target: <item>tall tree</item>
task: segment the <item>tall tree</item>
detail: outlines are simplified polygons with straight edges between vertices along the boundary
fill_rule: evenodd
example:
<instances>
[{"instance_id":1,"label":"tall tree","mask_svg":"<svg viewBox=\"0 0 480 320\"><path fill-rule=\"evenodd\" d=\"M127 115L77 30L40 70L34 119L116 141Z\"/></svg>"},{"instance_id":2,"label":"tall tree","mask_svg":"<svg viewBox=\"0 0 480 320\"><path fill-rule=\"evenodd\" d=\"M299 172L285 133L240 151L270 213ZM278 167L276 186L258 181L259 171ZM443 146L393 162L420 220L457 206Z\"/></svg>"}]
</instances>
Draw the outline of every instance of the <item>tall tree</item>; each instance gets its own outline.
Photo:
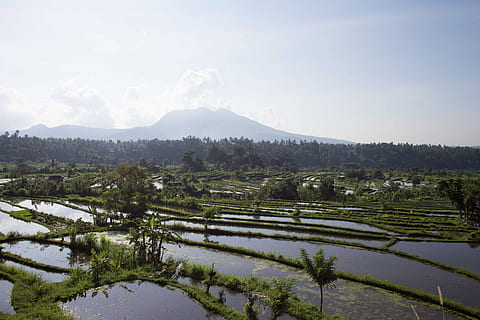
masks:
<instances>
[{"instance_id":1,"label":"tall tree","mask_svg":"<svg viewBox=\"0 0 480 320\"><path fill-rule=\"evenodd\" d=\"M327 259L325 257L322 249L319 250L314 256L312 261L303 247L300 251L301 258L304 269L313 281L317 283L320 289L320 312L323 312L323 287L334 287L334 282L336 281L337 277L335 273L335 269L334 264L336 257L331 257Z\"/></svg>"},{"instance_id":2,"label":"tall tree","mask_svg":"<svg viewBox=\"0 0 480 320\"><path fill-rule=\"evenodd\" d=\"M105 203L105 207L110 211L120 212L129 214L132 217L142 217L145 213L154 188L152 184L147 179L147 175L145 171L137 165L131 165L121 164L113 172L107 173L104 177L104 191L102 195Z\"/></svg>"},{"instance_id":3,"label":"tall tree","mask_svg":"<svg viewBox=\"0 0 480 320\"><path fill-rule=\"evenodd\" d=\"M477 221L480 217L478 212L480 207L480 183L476 180L463 180L456 178L458 179L451 179L447 181L443 180L438 183L438 192L442 195L447 196L453 205L459 210L460 216L464 215L466 219L475 219L475 212L477 215Z\"/></svg>"}]
</instances>

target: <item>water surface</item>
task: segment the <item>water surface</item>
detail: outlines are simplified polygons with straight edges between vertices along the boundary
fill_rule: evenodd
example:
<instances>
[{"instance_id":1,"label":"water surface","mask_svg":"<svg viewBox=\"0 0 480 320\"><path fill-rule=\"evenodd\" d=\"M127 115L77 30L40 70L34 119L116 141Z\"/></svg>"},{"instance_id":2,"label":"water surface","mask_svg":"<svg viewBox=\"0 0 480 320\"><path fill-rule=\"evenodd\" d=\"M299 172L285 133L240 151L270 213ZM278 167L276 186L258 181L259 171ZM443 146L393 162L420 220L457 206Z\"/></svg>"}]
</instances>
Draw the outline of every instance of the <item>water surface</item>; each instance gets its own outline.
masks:
<instances>
[{"instance_id":1,"label":"water surface","mask_svg":"<svg viewBox=\"0 0 480 320\"><path fill-rule=\"evenodd\" d=\"M66 268L75 267L76 265L85 266L89 257L84 254L75 254L68 248L50 244L42 244L29 241L17 241L15 242L3 243L4 251L44 264Z\"/></svg>"},{"instance_id":2,"label":"water surface","mask_svg":"<svg viewBox=\"0 0 480 320\"><path fill-rule=\"evenodd\" d=\"M90 214L83 211L74 209L66 206L61 205L57 203L43 201L31 200L24 200L18 203L19 205L42 212L61 217L73 220L81 219L86 222L93 222L93 216Z\"/></svg>"},{"instance_id":3,"label":"water surface","mask_svg":"<svg viewBox=\"0 0 480 320\"><path fill-rule=\"evenodd\" d=\"M133 319L152 320L156 319L185 320L222 319L221 317L210 313L200 305L192 301L186 294L181 291L159 286L155 284L147 282L124 282L115 285L109 288L103 288L107 293L106 295L101 291L97 294L93 296L93 291L88 291L86 297L80 297L63 305L74 313L74 316L86 320L110 319L113 320Z\"/></svg>"},{"instance_id":4,"label":"water surface","mask_svg":"<svg viewBox=\"0 0 480 320\"><path fill-rule=\"evenodd\" d=\"M466 243L433 242L418 242L400 241L391 247L390 249L402 251L427 258L436 261L449 265L465 269L474 273L480 274L480 246L473 247Z\"/></svg>"},{"instance_id":5,"label":"water surface","mask_svg":"<svg viewBox=\"0 0 480 320\"><path fill-rule=\"evenodd\" d=\"M22 210L22 208L15 206L12 205L8 203L1 201L0 202L0 209L7 211L17 211Z\"/></svg>"},{"instance_id":6,"label":"water surface","mask_svg":"<svg viewBox=\"0 0 480 320\"><path fill-rule=\"evenodd\" d=\"M0 233L6 234L9 232L17 232L26 235L34 235L38 233L42 233L49 232L49 229L39 224L32 222L27 222L12 217L6 213L0 212Z\"/></svg>"},{"instance_id":7,"label":"water surface","mask_svg":"<svg viewBox=\"0 0 480 320\"><path fill-rule=\"evenodd\" d=\"M480 282L464 277L412 260L389 254L345 247L300 241L289 241L264 238L253 238L234 236L220 236L210 235L208 240L234 246L239 246L253 250L279 253L285 256L299 257L300 248L305 248L309 254L314 255L321 247L327 257L332 256L337 256L336 266L338 270L353 273L359 275L370 275L375 278L388 281L437 295L437 285L442 287L446 299L451 299L476 308L480 308ZM187 238L198 241L202 241L204 235L188 234Z\"/></svg>"},{"instance_id":8,"label":"water surface","mask_svg":"<svg viewBox=\"0 0 480 320\"><path fill-rule=\"evenodd\" d=\"M10 266L18 268L18 269L22 269L27 272L39 275L42 279L52 282L60 282L64 280L68 277L68 275L60 273L55 273L42 270L23 265L15 262L10 261L6 261L3 263L7 266Z\"/></svg>"},{"instance_id":9,"label":"water surface","mask_svg":"<svg viewBox=\"0 0 480 320\"><path fill-rule=\"evenodd\" d=\"M414 305L423 320L436 319L442 319L441 311L437 308L419 302L413 299L406 298L381 289L343 280L337 280L335 289L325 290L325 298L324 305L326 312L333 314L337 313L345 315L349 319L414 319L410 305ZM306 274L299 270L270 261L233 254L218 252L214 250L182 245L181 249L168 245L168 253L177 258L187 258L190 262L210 266L214 261L217 271L226 274L236 274L240 277L252 275L265 279L274 277L296 279L294 290L303 300L313 304L318 304L319 294L318 287L312 283ZM243 308L244 300L242 295L232 295L229 299L227 296L227 304L239 310ZM444 319L464 319L447 312Z\"/></svg>"},{"instance_id":10,"label":"water surface","mask_svg":"<svg viewBox=\"0 0 480 320\"><path fill-rule=\"evenodd\" d=\"M10 298L13 285L11 282L4 280L0 280L0 312L8 313L9 314L13 314L14 312L13 308L10 303Z\"/></svg>"}]
</instances>

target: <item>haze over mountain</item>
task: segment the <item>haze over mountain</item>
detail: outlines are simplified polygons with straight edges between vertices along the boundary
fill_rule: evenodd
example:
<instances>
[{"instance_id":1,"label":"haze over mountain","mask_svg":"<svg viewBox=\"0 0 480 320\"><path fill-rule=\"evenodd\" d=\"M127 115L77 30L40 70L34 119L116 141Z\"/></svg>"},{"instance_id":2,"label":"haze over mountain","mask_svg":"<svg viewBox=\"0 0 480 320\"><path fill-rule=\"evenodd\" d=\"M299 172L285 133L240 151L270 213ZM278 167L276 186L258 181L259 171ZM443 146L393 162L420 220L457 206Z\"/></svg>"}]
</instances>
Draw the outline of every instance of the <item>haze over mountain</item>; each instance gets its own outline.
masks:
<instances>
[{"instance_id":1,"label":"haze over mountain","mask_svg":"<svg viewBox=\"0 0 480 320\"><path fill-rule=\"evenodd\" d=\"M213 111L205 108L191 110L171 111L151 126L138 127L123 129L113 129L93 128L71 125L64 125L50 128L42 124L36 125L28 129L20 131L20 135L36 136L43 138L51 137L58 138L79 138L101 140L130 140L147 139L174 140L189 136L203 138L208 137L215 140L232 137L244 137L255 141L294 140L298 141L303 140L337 144L351 144L355 142L325 137L317 137L291 133L272 128L224 109Z\"/></svg>"}]
</instances>

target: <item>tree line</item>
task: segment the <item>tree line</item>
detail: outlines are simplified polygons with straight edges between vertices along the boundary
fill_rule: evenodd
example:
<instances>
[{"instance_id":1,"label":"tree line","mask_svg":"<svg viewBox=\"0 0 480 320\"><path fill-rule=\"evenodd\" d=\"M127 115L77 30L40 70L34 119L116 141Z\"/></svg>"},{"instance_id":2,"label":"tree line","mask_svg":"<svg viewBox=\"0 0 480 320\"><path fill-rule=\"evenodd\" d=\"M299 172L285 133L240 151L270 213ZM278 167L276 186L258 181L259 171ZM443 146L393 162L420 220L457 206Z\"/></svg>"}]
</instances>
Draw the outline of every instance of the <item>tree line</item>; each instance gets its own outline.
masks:
<instances>
[{"instance_id":1,"label":"tree line","mask_svg":"<svg viewBox=\"0 0 480 320\"><path fill-rule=\"evenodd\" d=\"M0 161L6 162L15 161L25 161L42 162L54 160L66 163L111 164L144 162L149 165L164 165L184 163L186 153L192 160L192 168L202 168L199 160L205 161L224 169L235 170L247 168L256 168L279 167L285 169L294 170L299 167L309 167L384 168L419 168L444 169L480 169L480 149L465 147L450 147L438 145L423 145L383 143L358 144L352 145L318 143L314 141L265 141L257 142L242 138L231 138L219 140L203 139L188 137L181 140L168 140L108 141L79 139L41 138L5 133L0 136Z\"/></svg>"}]
</instances>

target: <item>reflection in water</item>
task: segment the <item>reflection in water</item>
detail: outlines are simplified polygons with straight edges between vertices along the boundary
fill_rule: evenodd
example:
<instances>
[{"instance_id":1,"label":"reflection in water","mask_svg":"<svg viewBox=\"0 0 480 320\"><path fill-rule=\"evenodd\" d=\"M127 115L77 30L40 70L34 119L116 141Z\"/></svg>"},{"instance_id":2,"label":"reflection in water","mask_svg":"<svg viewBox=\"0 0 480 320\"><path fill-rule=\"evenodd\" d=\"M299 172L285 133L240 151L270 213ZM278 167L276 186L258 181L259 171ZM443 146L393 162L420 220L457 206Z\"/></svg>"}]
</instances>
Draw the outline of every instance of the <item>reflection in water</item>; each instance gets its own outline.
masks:
<instances>
[{"instance_id":1,"label":"reflection in water","mask_svg":"<svg viewBox=\"0 0 480 320\"><path fill-rule=\"evenodd\" d=\"M333 314L338 313L344 315L349 319L411 319L413 314L409 305L414 305L422 320L442 319L441 310L425 304L376 288L348 281L338 280L335 289L325 290L325 308L327 313ZM306 274L296 269L273 262L238 255L219 252L214 250L182 245L182 248L168 248L168 252L176 258L187 258L190 262L210 266L213 260L219 272L227 274L236 274L240 277L252 274L260 278L288 278L297 280L294 290L305 301L317 305L319 300L318 287L310 280ZM228 294L227 290L226 299L226 304L240 311L247 300L242 295ZM446 312L445 318L450 320L463 318ZM195 284L184 278L181 282ZM219 295L215 288L212 293Z\"/></svg>"},{"instance_id":2,"label":"reflection in water","mask_svg":"<svg viewBox=\"0 0 480 320\"><path fill-rule=\"evenodd\" d=\"M210 235L209 240L232 246L239 246L249 249L259 251L280 253L284 256L299 257L300 248L305 248L310 255L314 255L322 247L326 256L336 256L338 259L336 263L337 270L349 272L359 275L368 275L381 280L387 280L397 284L431 293L437 295L437 286L441 286L444 292L448 292L448 298L476 308L480 308L480 283L476 281L412 260L389 254L345 247L300 241L290 241L265 238L251 238L235 236L224 236ZM202 241L202 236L195 234L188 234L183 236L196 241Z\"/></svg>"},{"instance_id":3,"label":"reflection in water","mask_svg":"<svg viewBox=\"0 0 480 320\"><path fill-rule=\"evenodd\" d=\"M402 251L423 257L449 265L465 269L475 273L480 274L480 247L473 247L469 244L464 243L442 242L415 242L399 241L390 248L394 250Z\"/></svg>"},{"instance_id":4,"label":"reflection in water","mask_svg":"<svg viewBox=\"0 0 480 320\"><path fill-rule=\"evenodd\" d=\"M56 203L37 200L24 200L18 203L19 205L42 212L61 217L73 220L81 219L82 221L89 222L93 223L93 217L92 215L80 210L73 209L69 207L61 205Z\"/></svg>"},{"instance_id":5,"label":"reflection in water","mask_svg":"<svg viewBox=\"0 0 480 320\"><path fill-rule=\"evenodd\" d=\"M9 282L4 280L0 280L0 312L2 312L11 314L15 313L10 303L10 299L11 293L13 286L13 284Z\"/></svg>"},{"instance_id":6,"label":"reflection in water","mask_svg":"<svg viewBox=\"0 0 480 320\"><path fill-rule=\"evenodd\" d=\"M43 270L37 269L17 263L10 261L6 261L3 263L7 266L12 266L27 271L27 272L39 275L42 279L52 282L60 282L64 280L68 277L68 275L59 273L48 272Z\"/></svg>"},{"instance_id":7,"label":"reflection in water","mask_svg":"<svg viewBox=\"0 0 480 320\"><path fill-rule=\"evenodd\" d=\"M36 223L30 222L26 222L12 217L6 213L0 212L0 233L6 234L9 232L17 232L26 235L34 235L40 232L41 233L49 232L48 228Z\"/></svg>"},{"instance_id":8,"label":"reflection in water","mask_svg":"<svg viewBox=\"0 0 480 320\"><path fill-rule=\"evenodd\" d=\"M15 211L22 210L22 208L15 206L13 206L8 203L1 201L0 202L0 209L7 211Z\"/></svg>"},{"instance_id":9,"label":"reflection in water","mask_svg":"<svg viewBox=\"0 0 480 320\"><path fill-rule=\"evenodd\" d=\"M2 244L4 251L21 256L43 264L47 264L64 268L69 268L78 265L85 267L90 255L83 253L74 253L68 248L50 244L42 244L29 241L16 241L18 242L13 242Z\"/></svg>"},{"instance_id":10,"label":"reflection in water","mask_svg":"<svg viewBox=\"0 0 480 320\"><path fill-rule=\"evenodd\" d=\"M88 292L86 296L77 298L64 304L65 307L73 312L75 316L85 320L90 319L142 319L147 320L152 319L167 319L171 320L184 319L200 320L207 319L215 320L223 318L210 313L202 307L188 298L186 294L180 291L171 289L147 282L134 282L132 283L120 283L108 288L97 289Z\"/></svg>"}]
</instances>

